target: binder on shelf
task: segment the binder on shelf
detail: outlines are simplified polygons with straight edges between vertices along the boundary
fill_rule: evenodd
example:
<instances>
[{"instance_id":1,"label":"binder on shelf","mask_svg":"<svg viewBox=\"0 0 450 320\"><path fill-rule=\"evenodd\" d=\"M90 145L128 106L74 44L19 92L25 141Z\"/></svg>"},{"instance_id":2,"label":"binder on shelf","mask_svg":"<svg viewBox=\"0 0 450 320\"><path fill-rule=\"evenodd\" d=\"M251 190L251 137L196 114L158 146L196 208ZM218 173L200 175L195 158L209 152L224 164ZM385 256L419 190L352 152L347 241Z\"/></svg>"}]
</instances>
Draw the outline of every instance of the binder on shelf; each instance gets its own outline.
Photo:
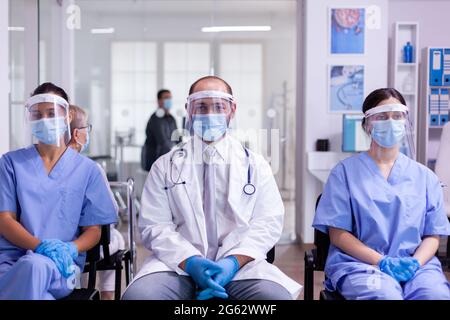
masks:
<instances>
[{"instance_id":1,"label":"binder on shelf","mask_svg":"<svg viewBox=\"0 0 450 320\"><path fill-rule=\"evenodd\" d=\"M362 121L365 115L355 115L343 114L343 135L342 152L354 152L367 151L370 147L371 138L366 134L362 128Z\"/></svg>"},{"instance_id":2,"label":"binder on shelf","mask_svg":"<svg viewBox=\"0 0 450 320\"><path fill-rule=\"evenodd\" d=\"M430 126L439 126L439 108L440 104L439 99L439 93L440 95L439 89L432 89L430 90L429 99L429 108L430 122Z\"/></svg>"},{"instance_id":3,"label":"binder on shelf","mask_svg":"<svg viewBox=\"0 0 450 320\"><path fill-rule=\"evenodd\" d=\"M443 80L443 50L441 49L430 49L430 67L429 82L430 86L442 86Z\"/></svg>"},{"instance_id":4,"label":"binder on shelf","mask_svg":"<svg viewBox=\"0 0 450 320\"><path fill-rule=\"evenodd\" d=\"M444 48L443 51L444 51L443 62L443 77L444 75L443 81L443 85L446 86L450 85L450 49L448 48Z\"/></svg>"},{"instance_id":5,"label":"binder on shelf","mask_svg":"<svg viewBox=\"0 0 450 320\"><path fill-rule=\"evenodd\" d=\"M444 126L448 121L449 113L449 90L450 89L446 88L440 90L439 105L439 124L440 126Z\"/></svg>"}]
</instances>

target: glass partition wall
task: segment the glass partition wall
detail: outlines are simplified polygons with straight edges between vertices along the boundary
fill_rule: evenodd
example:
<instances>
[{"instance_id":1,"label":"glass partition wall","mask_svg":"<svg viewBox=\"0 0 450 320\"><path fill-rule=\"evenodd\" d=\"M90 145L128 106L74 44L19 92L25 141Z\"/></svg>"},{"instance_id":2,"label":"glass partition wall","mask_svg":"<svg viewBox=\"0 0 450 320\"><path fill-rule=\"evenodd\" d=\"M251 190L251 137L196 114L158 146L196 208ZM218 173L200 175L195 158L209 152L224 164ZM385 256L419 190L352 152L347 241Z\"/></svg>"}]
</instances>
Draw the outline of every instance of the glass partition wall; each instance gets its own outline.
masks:
<instances>
[{"instance_id":1,"label":"glass partition wall","mask_svg":"<svg viewBox=\"0 0 450 320\"><path fill-rule=\"evenodd\" d=\"M238 105L233 126L242 142L265 156L271 163L286 206L285 230L282 242L294 241L294 183L296 44L296 0L223 0L205 1L101 0L39 0L39 82L50 81L62 86L69 94L72 103L88 110L90 122L93 126L88 156L103 160L106 169L116 171L119 181L131 176L136 179L137 195L141 193L146 173L140 169L141 148L145 140L145 129L148 119L157 107L156 94L159 89L166 88L172 92L174 105L172 113L181 128L185 117L185 103L190 83L202 76L212 74L222 77L232 86ZM20 63L16 61L14 65L16 75L20 76ZM24 103L17 98L17 104Z\"/></svg>"}]
</instances>

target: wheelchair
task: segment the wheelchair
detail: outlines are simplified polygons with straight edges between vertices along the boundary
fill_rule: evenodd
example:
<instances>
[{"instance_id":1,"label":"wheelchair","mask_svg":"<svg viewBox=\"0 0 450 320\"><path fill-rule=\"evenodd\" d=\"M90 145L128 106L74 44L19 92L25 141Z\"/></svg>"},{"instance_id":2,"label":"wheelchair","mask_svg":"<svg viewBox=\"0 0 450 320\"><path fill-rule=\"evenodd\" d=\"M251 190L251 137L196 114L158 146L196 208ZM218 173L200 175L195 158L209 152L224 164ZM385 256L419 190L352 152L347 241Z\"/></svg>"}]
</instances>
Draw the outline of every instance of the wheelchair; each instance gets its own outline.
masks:
<instances>
[{"instance_id":1,"label":"wheelchair","mask_svg":"<svg viewBox=\"0 0 450 320\"><path fill-rule=\"evenodd\" d=\"M124 250L119 250L111 255L109 249L110 239L110 225L101 225L101 238L98 244L93 248L87 252L86 263L83 272L88 274L88 288L76 289L67 297L62 300L100 300L100 293L95 289L96 283L96 271L115 270L115 292L114 296L115 300L120 300L121 294L122 276L122 272L125 268L125 282L127 286L135 275L136 269L136 246L134 241L134 237L136 216L133 205L134 189L134 180L130 178L125 182L109 182L111 188L126 188L127 198L127 212L129 221L128 226L128 240L129 248ZM100 250L103 254L103 258L101 258Z\"/></svg>"}]
</instances>

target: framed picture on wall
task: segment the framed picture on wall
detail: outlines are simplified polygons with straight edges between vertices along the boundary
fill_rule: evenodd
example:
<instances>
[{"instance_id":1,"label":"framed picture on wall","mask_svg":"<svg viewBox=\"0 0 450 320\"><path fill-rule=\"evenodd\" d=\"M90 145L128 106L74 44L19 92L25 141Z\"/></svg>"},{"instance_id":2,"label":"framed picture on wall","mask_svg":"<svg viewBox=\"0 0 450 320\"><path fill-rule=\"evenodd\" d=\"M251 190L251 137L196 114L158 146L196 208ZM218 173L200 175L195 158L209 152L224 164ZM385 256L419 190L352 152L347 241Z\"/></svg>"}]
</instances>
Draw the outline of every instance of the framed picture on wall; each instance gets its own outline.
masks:
<instances>
[{"instance_id":1,"label":"framed picture on wall","mask_svg":"<svg viewBox=\"0 0 450 320\"><path fill-rule=\"evenodd\" d=\"M365 31L366 27L365 14L365 8L361 8L353 7L355 8L342 7L340 8L329 8L329 24L330 28L329 32L330 38L330 54L365 54Z\"/></svg>"},{"instance_id":2,"label":"framed picture on wall","mask_svg":"<svg viewBox=\"0 0 450 320\"><path fill-rule=\"evenodd\" d=\"M362 106L364 99L365 78L364 73L364 65L359 64L355 65L334 64L329 66L328 77L329 112L336 113L362 113Z\"/></svg>"}]
</instances>

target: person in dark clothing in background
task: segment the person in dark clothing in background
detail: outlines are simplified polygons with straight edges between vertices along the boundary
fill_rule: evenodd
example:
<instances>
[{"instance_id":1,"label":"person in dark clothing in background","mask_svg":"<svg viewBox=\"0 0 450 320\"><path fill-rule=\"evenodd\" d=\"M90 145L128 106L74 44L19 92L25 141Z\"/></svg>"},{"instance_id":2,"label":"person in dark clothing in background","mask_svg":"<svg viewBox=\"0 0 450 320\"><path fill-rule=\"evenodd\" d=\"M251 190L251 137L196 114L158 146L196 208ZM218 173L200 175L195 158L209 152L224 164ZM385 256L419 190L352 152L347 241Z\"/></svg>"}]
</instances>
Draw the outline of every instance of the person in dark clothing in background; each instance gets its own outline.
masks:
<instances>
[{"instance_id":1,"label":"person in dark clothing in background","mask_svg":"<svg viewBox=\"0 0 450 320\"><path fill-rule=\"evenodd\" d=\"M172 106L172 96L170 91L166 89L158 91L157 97L158 101L158 108L152 115L149 120L146 127L146 140L142 150L141 163L144 170L149 171L153 163L162 155L170 151L170 150L179 140L171 141L172 135L177 129L175 118L169 112Z\"/></svg>"}]
</instances>

